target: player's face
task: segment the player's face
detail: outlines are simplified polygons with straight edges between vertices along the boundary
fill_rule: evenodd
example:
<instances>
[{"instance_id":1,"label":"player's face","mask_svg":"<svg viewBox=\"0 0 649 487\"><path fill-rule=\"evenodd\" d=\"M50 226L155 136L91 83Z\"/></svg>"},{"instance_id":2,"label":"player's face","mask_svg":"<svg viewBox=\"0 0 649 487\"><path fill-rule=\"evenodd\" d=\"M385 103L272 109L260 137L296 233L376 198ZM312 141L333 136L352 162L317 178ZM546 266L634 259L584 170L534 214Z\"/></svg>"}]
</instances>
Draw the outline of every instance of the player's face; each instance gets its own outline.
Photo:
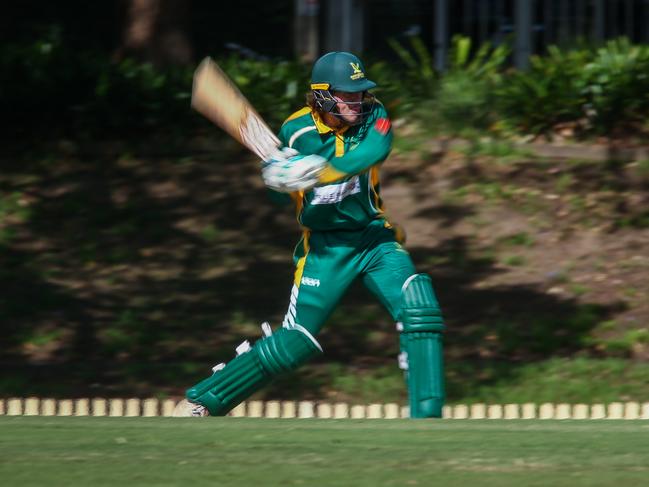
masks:
<instances>
[{"instance_id":1,"label":"player's face","mask_svg":"<svg viewBox=\"0 0 649 487\"><path fill-rule=\"evenodd\" d=\"M337 104L337 109L340 116L344 121L350 124L356 123L361 115L362 106L361 102L363 97L363 92L353 93L338 91L334 91L332 95Z\"/></svg>"}]
</instances>

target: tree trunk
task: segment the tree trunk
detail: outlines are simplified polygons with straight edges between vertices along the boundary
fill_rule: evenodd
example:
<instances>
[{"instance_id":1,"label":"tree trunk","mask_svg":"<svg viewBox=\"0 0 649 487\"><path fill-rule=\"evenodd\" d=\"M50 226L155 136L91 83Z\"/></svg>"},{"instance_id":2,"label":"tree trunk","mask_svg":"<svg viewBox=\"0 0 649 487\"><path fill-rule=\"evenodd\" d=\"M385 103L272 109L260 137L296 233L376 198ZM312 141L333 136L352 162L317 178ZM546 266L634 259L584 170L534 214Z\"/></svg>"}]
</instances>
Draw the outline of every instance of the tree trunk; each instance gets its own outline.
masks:
<instances>
[{"instance_id":1,"label":"tree trunk","mask_svg":"<svg viewBox=\"0 0 649 487\"><path fill-rule=\"evenodd\" d=\"M192 62L192 49L191 44L184 30L190 2L181 0L126 0L127 12L122 44L117 53L117 57L133 56L141 60L151 62L158 66L174 64L188 64Z\"/></svg>"}]
</instances>

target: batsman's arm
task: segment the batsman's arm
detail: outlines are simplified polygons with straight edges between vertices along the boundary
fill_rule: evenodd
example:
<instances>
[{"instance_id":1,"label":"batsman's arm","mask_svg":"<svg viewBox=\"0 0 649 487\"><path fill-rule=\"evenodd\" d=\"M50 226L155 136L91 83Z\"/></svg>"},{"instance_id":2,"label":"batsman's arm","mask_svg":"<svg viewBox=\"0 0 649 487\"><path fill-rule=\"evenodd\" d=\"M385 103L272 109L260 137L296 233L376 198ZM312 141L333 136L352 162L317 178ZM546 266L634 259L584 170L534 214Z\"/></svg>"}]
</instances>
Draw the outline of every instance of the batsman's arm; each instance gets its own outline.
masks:
<instances>
[{"instance_id":1,"label":"batsman's arm","mask_svg":"<svg viewBox=\"0 0 649 487\"><path fill-rule=\"evenodd\" d=\"M386 115L385 117L379 117L374 124L369 130L367 135L354 150L348 152L342 156L332 159L320 175L319 180L320 184L326 184L343 179L351 175L361 173L376 164L383 162L389 154L392 146L393 134L389 120Z\"/></svg>"}]
</instances>

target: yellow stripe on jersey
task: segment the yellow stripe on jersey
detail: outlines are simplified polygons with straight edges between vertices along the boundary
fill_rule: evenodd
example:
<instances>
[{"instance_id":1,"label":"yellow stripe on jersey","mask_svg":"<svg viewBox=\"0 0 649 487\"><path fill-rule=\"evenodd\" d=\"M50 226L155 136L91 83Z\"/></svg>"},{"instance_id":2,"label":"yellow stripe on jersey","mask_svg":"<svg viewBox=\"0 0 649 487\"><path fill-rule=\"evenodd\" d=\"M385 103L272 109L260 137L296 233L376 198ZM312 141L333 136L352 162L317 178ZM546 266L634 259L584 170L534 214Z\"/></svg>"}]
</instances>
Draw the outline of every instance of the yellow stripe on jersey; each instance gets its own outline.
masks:
<instances>
[{"instance_id":1,"label":"yellow stripe on jersey","mask_svg":"<svg viewBox=\"0 0 649 487\"><path fill-rule=\"evenodd\" d=\"M338 170L334 168L331 164L327 164L324 170L320 173L319 178L319 182L325 184L331 183L339 180L343 179L349 175L344 172Z\"/></svg>"},{"instance_id":2,"label":"yellow stripe on jersey","mask_svg":"<svg viewBox=\"0 0 649 487\"><path fill-rule=\"evenodd\" d=\"M344 136L343 137L344 130L342 131L336 131L335 134L336 139L335 140L335 156L337 157L341 157L344 155L345 151Z\"/></svg>"},{"instance_id":3,"label":"yellow stripe on jersey","mask_svg":"<svg viewBox=\"0 0 649 487\"><path fill-rule=\"evenodd\" d=\"M305 263L306 259L306 255L305 255L298 260L296 267L294 278L294 282L295 286L299 288L301 281L303 273Z\"/></svg>"},{"instance_id":4,"label":"yellow stripe on jersey","mask_svg":"<svg viewBox=\"0 0 649 487\"><path fill-rule=\"evenodd\" d=\"M325 134L333 131L334 129L326 125L317 111L312 111L312 117L319 134Z\"/></svg>"},{"instance_id":5,"label":"yellow stripe on jersey","mask_svg":"<svg viewBox=\"0 0 649 487\"><path fill-rule=\"evenodd\" d=\"M372 187L374 188L378 184L380 180L379 175L379 169L377 166L373 166L370 168L370 172Z\"/></svg>"},{"instance_id":6,"label":"yellow stripe on jersey","mask_svg":"<svg viewBox=\"0 0 649 487\"><path fill-rule=\"evenodd\" d=\"M295 272L294 277L294 282L295 286L299 288L300 286L304 270L304 268L309 251L309 242L308 244L309 236L309 231L304 229L303 236L303 243L305 255L300 258L297 263Z\"/></svg>"},{"instance_id":7,"label":"yellow stripe on jersey","mask_svg":"<svg viewBox=\"0 0 649 487\"><path fill-rule=\"evenodd\" d=\"M310 232L308 229L304 229L303 232L303 250L306 256L310 249L309 239L310 237Z\"/></svg>"},{"instance_id":8,"label":"yellow stripe on jersey","mask_svg":"<svg viewBox=\"0 0 649 487\"><path fill-rule=\"evenodd\" d=\"M304 191L298 191L290 193L290 196L293 200L296 206L296 215L298 219L298 223L299 221L299 216L303 208Z\"/></svg>"},{"instance_id":9,"label":"yellow stripe on jersey","mask_svg":"<svg viewBox=\"0 0 649 487\"><path fill-rule=\"evenodd\" d=\"M305 115L311 112L311 107L307 106L290 115L283 123L284 124L290 121Z\"/></svg>"},{"instance_id":10,"label":"yellow stripe on jersey","mask_svg":"<svg viewBox=\"0 0 649 487\"><path fill-rule=\"evenodd\" d=\"M370 178L371 188L374 199L374 204L375 208L381 212L384 212L384 208L382 207L378 193L376 189L380 181L379 172L379 166L374 166L370 168L370 172L369 176Z\"/></svg>"}]
</instances>

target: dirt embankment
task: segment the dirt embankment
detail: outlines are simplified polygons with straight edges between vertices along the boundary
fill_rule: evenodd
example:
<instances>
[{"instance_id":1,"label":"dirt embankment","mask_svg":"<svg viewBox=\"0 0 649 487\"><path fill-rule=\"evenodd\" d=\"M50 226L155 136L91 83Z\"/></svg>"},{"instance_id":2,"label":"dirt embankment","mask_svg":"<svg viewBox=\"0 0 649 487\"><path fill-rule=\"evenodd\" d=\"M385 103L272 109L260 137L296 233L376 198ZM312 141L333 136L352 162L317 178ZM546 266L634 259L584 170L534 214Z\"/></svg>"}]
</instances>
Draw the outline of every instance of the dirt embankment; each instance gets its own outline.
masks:
<instances>
[{"instance_id":1,"label":"dirt embankment","mask_svg":"<svg viewBox=\"0 0 649 487\"><path fill-rule=\"evenodd\" d=\"M70 394L93 388L104 391L157 391L162 383L173 393L195 380L210 363L231 358L233 347L246 337L259 337L259 323L268 320L278 326L286 310L293 270L290 255L299 233L293 212L270 204L258 173L257 161L235 150L219 161L210 156L169 158L61 156L28 165L5 163L0 179L3 218L0 227L0 270L3 284L0 307L3 329L3 363L12 380L2 386L8 391L25 391L35 384L58 393L63 386L54 379L64 367ZM617 356L649 361L649 169L646 161L626 164L532 159L517 154L501 157L452 153L442 157L395 153L384 166L383 192L390 217L407 228L407 247L420 271L431 273L449 325L448 353L451 364L490 360L526 362L561 356ZM373 367L393 363L397 350L394 327L386 313L368 295L352 290L322 335L329 361Z\"/></svg>"}]
</instances>

